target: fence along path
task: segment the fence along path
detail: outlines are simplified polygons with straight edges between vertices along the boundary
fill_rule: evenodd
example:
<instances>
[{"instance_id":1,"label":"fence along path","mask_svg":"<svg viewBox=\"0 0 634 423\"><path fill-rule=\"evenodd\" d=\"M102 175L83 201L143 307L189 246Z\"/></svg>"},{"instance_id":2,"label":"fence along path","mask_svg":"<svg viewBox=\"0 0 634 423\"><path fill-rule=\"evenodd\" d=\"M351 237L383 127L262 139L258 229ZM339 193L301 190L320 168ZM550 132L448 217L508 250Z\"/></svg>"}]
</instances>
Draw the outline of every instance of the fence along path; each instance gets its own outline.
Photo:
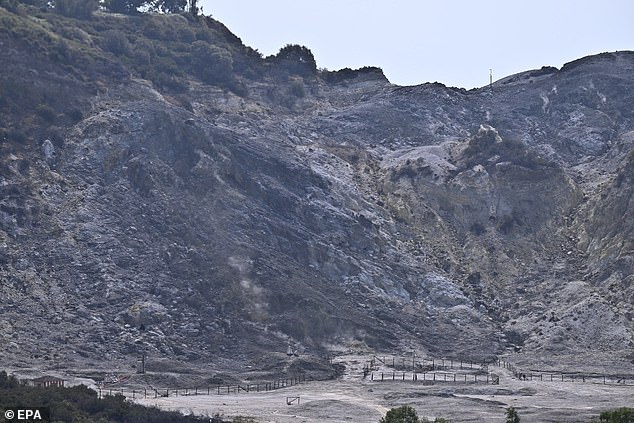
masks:
<instances>
[{"instance_id":1,"label":"fence along path","mask_svg":"<svg viewBox=\"0 0 634 423\"><path fill-rule=\"evenodd\" d=\"M439 383L486 384L499 384L500 376L491 371L491 367L504 368L511 372L516 379L522 381L593 383L598 384L611 384L625 386L634 386L634 374L623 375L571 372L543 371L535 370L525 371L506 361L497 360L490 362L480 362L469 360L418 358L417 357L373 356L363 367L362 373L363 379L375 382L419 382L428 384ZM265 392L298 385L306 382L306 377L303 375L298 377L278 379L274 381L252 384L223 385L189 388L155 388L145 389L113 388L98 388L99 399L107 395L122 395L128 398L151 398L200 395L227 395L254 392Z\"/></svg>"},{"instance_id":2,"label":"fence along path","mask_svg":"<svg viewBox=\"0 0 634 423\"><path fill-rule=\"evenodd\" d=\"M225 395L255 392L266 392L298 385L306 382L305 374L300 376L291 378L278 379L272 382L268 382L249 384L225 385L217 385L204 387L186 388L160 388L140 389L118 388L109 389L107 388L98 388L98 397L102 398L109 395L122 395L127 398L140 399L181 396L208 395Z\"/></svg>"},{"instance_id":3,"label":"fence along path","mask_svg":"<svg viewBox=\"0 0 634 423\"><path fill-rule=\"evenodd\" d=\"M419 359L415 357L373 356L363 368L363 378L372 381L394 381L427 382L484 383L499 384L499 375L489 371L491 367L504 368L511 372L517 380L524 381L593 383L598 384L613 384L627 386L634 386L634 374L623 375L575 372L528 370L523 370L506 361L498 360L487 362L478 362L469 360L449 359Z\"/></svg>"},{"instance_id":4,"label":"fence along path","mask_svg":"<svg viewBox=\"0 0 634 423\"><path fill-rule=\"evenodd\" d=\"M471 360L437 359L416 357L413 353L412 357L374 356L367 362L363 369L363 376L366 380L382 382L391 381L402 381L432 383L448 382L457 383L468 383L499 384L499 376L488 371L489 365L485 362L476 362Z\"/></svg>"},{"instance_id":5,"label":"fence along path","mask_svg":"<svg viewBox=\"0 0 634 423\"><path fill-rule=\"evenodd\" d=\"M537 370L523 370L508 362L498 360L497 365L505 368L512 372L513 376L519 380L524 381L563 382L573 382L603 384L611 384L627 386L634 386L634 374L605 374L582 372L545 371Z\"/></svg>"}]
</instances>

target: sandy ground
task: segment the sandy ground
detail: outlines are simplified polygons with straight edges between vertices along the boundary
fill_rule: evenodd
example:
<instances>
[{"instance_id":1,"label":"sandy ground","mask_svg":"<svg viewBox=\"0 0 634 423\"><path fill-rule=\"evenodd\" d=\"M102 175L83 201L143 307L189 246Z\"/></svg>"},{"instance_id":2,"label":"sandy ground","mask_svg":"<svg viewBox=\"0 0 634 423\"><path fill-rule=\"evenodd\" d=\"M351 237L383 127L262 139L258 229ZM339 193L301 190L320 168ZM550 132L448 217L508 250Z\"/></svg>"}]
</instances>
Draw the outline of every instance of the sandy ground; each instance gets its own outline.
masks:
<instances>
[{"instance_id":1,"label":"sandy ground","mask_svg":"<svg viewBox=\"0 0 634 423\"><path fill-rule=\"evenodd\" d=\"M534 381L522 381L515 379L508 370L496 367L492 370L500 376L500 385L449 383L424 384L420 382L375 382L364 380L353 364L345 377L335 381L311 382L270 392L188 396L136 400L142 404L172 410L211 416L217 413L228 418L239 416L252 417L259 423L271 423L302 422L306 423L329 422L377 422L390 408L405 405L412 405L421 417L432 419L440 416L455 422L505 422L505 408L512 406L517 409L523 423L538 422L588 422L606 409L622 407L634 407L634 386L606 385L598 383ZM287 405L288 397L299 397L299 404ZM354 364L363 360L352 360Z\"/></svg>"}]
</instances>

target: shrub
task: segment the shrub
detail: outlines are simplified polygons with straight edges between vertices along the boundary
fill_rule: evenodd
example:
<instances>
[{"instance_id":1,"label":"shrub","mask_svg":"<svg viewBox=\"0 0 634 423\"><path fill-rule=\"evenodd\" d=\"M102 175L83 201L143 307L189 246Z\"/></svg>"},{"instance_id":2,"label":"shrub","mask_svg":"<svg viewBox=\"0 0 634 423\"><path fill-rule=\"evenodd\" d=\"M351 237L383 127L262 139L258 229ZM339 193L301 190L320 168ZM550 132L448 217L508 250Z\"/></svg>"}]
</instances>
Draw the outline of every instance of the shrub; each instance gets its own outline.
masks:
<instances>
[{"instance_id":1,"label":"shrub","mask_svg":"<svg viewBox=\"0 0 634 423\"><path fill-rule=\"evenodd\" d=\"M203 82L210 83L225 83L231 80L233 76L233 60L230 52L220 47L208 44L202 41L195 41L192 45L192 53L191 60L193 67L194 74L198 76Z\"/></svg>"},{"instance_id":2,"label":"shrub","mask_svg":"<svg viewBox=\"0 0 634 423\"><path fill-rule=\"evenodd\" d=\"M162 25L158 21L154 19L148 19L143 29L143 34L147 37L153 39L162 39L164 36L164 29Z\"/></svg>"},{"instance_id":3,"label":"shrub","mask_svg":"<svg viewBox=\"0 0 634 423\"><path fill-rule=\"evenodd\" d=\"M104 33L104 36L100 44L103 49L111 52L117 55L127 55L130 51L130 44L127 38L123 32L116 30L109 30Z\"/></svg>"},{"instance_id":4,"label":"shrub","mask_svg":"<svg viewBox=\"0 0 634 423\"><path fill-rule=\"evenodd\" d=\"M16 0L0 0L0 7L2 7L14 13L18 13L19 2Z\"/></svg>"},{"instance_id":5,"label":"shrub","mask_svg":"<svg viewBox=\"0 0 634 423\"><path fill-rule=\"evenodd\" d=\"M36 113L46 121L50 123L54 122L56 118L56 114L54 110L49 106L45 104L39 104L36 109Z\"/></svg>"},{"instance_id":6,"label":"shrub","mask_svg":"<svg viewBox=\"0 0 634 423\"><path fill-rule=\"evenodd\" d=\"M56 12L65 16L81 19L87 19L91 17L93 12L97 10L99 6L99 0L54 0L54 7Z\"/></svg>"},{"instance_id":7,"label":"shrub","mask_svg":"<svg viewBox=\"0 0 634 423\"><path fill-rule=\"evenodd\" d=\"M66 112L66 114L70 119L73 124L74 124L80 121L84 118L83 113L80 108L74 107L72 108Z\"/></svg>"},{"instance_id":8,"label":"shrub","mask_svg":"<svg viewBox=\"0 0 634 423\"><path fill-rule=\"evenodd\" d=\"M16 404L32 404L44 407L49 407L54 421L73 422L115 422L194 423L210 422L209 418L182 415L181 413L162 411L157 408L149 408L127 401L122 395L109 396L99 399L96 392L84 386L76 386L68 388L42 388L20 385L14 377L8 375L4 372L0 372L0 410ZM210 421L221 423L223 420L213 419Z\"/></svg>"},{"instance_id":9,"label":"shrub","mask_svg":"<svg viewBox=\"0 0 634 423\"><path fill-rule=\"evenodd\" d=\"M600 414L599 421L601 423L634 423L634 409L628 408L618 408L620 409L605 411Z\"/></svg>"},{"instance_id":10,"label":"shrub","mask_svg":"<svg viewBox=\"0 0 634 423\"><path fill-rule=\"evenodd\" d=\"M290 44L280 49L277 55L273 57L273 61L282 67L282 69L292 74L305 75L312 75L316 74L317 68L316 61L310 49L304 46Z\"/></svg>"},{"instance_id":11,"label":"shrub","mask_svg":"<svg viewBox=\"0 0 634 423\"><path fill-rule=\"evenodd\" d=\"M298 98L303 98L306 94L303 82L300 80L292 80L290 83L288 90L289 94L290 94Z\"/></svg>"},{"instance_id":12,"label":"shrub","mask_svg":"<svg viewBox=\"0 0 634 423\"><path fill-rule=\"evenodd\" d=\"M13 128L8 131L7 138L10 141L22 144L27 142L28 138L26 134L20 130L18 129Z\"/></svg>"},{"instance_id":13,"label":"shrub","mask_svg":"<svg viewBox=\"0 0 634 423\"><path fill-rule=\"evenodd\" d=\"M177 29L176 33L178 40L182 41L183 42L190 43L196 40L196 33L191 28L185 27L184 27Z\"/></svg>"},{"instance_id":14,"label":"shrub","mask_svg":"<svg viewBox=\"0 0 634 423\"><path fill-rule=\"evenodd\" d=\"M393 408L387 412L386 416L381 419L379 423L418 423L420 422L415 409L407 405L396 408Z\"/></svg>"},{"instance_id":15,"label":"shrub","mask_svg":"<svg viewBox=\"0 0 634 423\"><path fill-rule=\"evenodd\" d=\"M137 13L139 8L147 4L149 2L146 0L104 0L103 5L108 11L116 13L131 14Z\"/></svg>"},{"instance_id":16,"label":"shrub","mask_svg":"<svg viewBox=\"0 0 634 423\"><path fill-rule=\"evenodd\" d=\"M520 418L517 412L514 407L508 407L506 411L506 418L505 422L508 423L520 423Z\"/></svg>"},{"instance_id":17,"label":"shrub","mask_svg":"<svg viewBox=\"0 0 634 423\"><path fill-rule=\"evenodd\" d=\"M18 0L22 3L27 4L38 7L45 7L48 5L48 1L44 0Z\"/></svg>"}]
</instances>

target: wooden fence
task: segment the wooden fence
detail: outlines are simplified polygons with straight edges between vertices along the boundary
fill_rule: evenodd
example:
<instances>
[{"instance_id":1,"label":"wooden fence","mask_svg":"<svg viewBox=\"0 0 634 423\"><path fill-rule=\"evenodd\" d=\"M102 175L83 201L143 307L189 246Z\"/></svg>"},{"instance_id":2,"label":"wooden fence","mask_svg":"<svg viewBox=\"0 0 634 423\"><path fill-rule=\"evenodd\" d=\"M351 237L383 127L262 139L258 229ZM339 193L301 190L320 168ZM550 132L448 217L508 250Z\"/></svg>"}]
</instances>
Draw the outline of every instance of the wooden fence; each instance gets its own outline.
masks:
<instances>
[{"instance_id":1,"label":"wooden fence","mask_svg":"<svg viewBox=\"0 0 634 423\"><path fill-rule=\"evenodd\" d=\"M482 375L465 373L461 374L447 372L437 373L396 372L372 372L368 375L370 380L379 382L394 381L405 381L429 383L446 382L459 383L468 384L466 383L499 384L499 376L492 374L488 374Z\"/></svg>"},{"instance_id":2,"label":"wooden fence","mask_svg":"<svg viewBox=\"0 0 634 423\"><path fill-rule=\"evenodd\" d=\"M602 384L610 384L634 386L634 374L601 374L595 373L573 372L544 371L536 370L523 370L508 362L497 362L498 366L503 367L511 371L514 377L522 381L566 382L576 382Z\"/></svg>"},{"instance_id":3,"label":"wooden fence","mask_svg":"<svg viewBox=\"0 0 634 423\"><path fill-rule=\"evenodd\" d=\"M393 369L394 372L428 373L437 371L460 370L480 372L484 376L488 371L488 367L490 363L470 360L450 359L440 359L416 357L414 356L408 358L402 357L373 356L366 364L363 369L363 377L366 378L373 372L377 372L380 368L379 363L386 367Z\"/></svg>"},{"instance_id":4,"label":"wooden fence","mask_svg":"<svg viewBox=\"0 0 634 423\"><path fill-rule=\"evenodd\" d=\"M521 370L511 363L501 360L481 361L453 359L434 359L430 358L374 356L363 368L363 377L372 381L400 381L421 382L484 383L499 384L499 376L489 371L491 367L505 368L510 371L517 380L528 382L532 381L551 382L572 382L608 384L634 386L634 374L626 375L589 373L577 372L565 372L532 370L528 371ZM392 371L380 371L379 363L385 367L392 369ZM463 373L450 372L458 369L464 371Z\"/></svg>"},{"instance_id":5,"label":"wooden fence","mask_svg":"<svg viewBox=\"0 0 634 423\"><path fill-rule=\"evenodd\" d=\"M225 385L219 385L203 387L187 388L138 389L118 388L114 389L98 388L98 394L99 398L109 395L122 395L128 398L137 399L158 398L165 397L184 396L207 395L225 395L255 392L265 392L298 385L306 382L306 377L304 375L292 378L278 379L272 382L268 382L249 384Z\"/></svg>"}]
</instances>

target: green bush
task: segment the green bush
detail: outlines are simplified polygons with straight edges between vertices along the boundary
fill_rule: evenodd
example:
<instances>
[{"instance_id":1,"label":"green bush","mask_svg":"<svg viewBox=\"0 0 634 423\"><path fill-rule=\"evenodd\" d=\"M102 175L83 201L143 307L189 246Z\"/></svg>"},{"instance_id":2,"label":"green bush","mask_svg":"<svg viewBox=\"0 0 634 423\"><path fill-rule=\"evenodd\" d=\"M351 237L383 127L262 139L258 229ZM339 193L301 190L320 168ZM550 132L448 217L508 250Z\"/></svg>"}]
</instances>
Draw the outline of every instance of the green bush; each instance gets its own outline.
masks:
<instances>
[{"instance_id":1,"label":"green bush","mask_svg":"<svg viewBox=\"0 0 634 423\"><path fill-rule=\"evenodd\" d=\"M159 40L164 38L165 34L165 30L158 20L154 18L149 18L146 22L143 28L143 34L147 37L151 39L155 39Z\"/></svg>"},{"instance_id":2,"label":"green bush","mask_svg":"<svg viewBox=\"0 0 634 423\"><path fill-rule=\"evenodd\" d=\"M54 122L56 118L56 112L49 106L45 104L39 104L36 109L36 113L46 121L50 123Z\"/></svg>"},{"instance_id":3,"label":"green bush","mask_svg":"<svg viewBox=\"0 0 634 423\"><path fill-rule=\"evenodd\" d=\"M505 422L508 423L520 423L520 418L517 412L514 407L508 407L506 411L506 418Z\"/></svg>"},{"instance_id":4,"label":"green bush","mask_svg":"<svg viewBox=\"0 0 634 423\"><path fill-rule=\"evenodd\" d=\"M0 413L9 407L13 407L17 404L27 404L38 407L49 407L53 421L62 422L124 422L133 423L138 422L169 423L193 423L210 422L209 418L190 416L185 416L178 412L167 412L154 408L147 408L128 401L121 395L109 396L99 399L96 392L82 385L68 388L58 387L41 388L22 385L12 376L8 376L5 372L0 372ZM213 419L210 421L221 423L222 419Z\"/></svg>"},{"instance_id":5,"label":"green bush","mask_svg":"<svg viewBox=\"0 0 634 423\"><path fill-rule=\"evenodd\" d=\"M618 408L620 409L605 411L601 413L599 419L599 423L634 423L634 409L628 408Z\"/></svg>"},{"instance_id":6,"label":"green bush","mask_svg":"<svg viewBox=\"0 0 634 423\"><path fill-rule=\"evenodd\" d=\"M281 69L291 74L295 74L307 76L316 74L317 70L317 66L316 61L310 49L304 46L290 44L280 49L277 55L272 58L272 61L278 65Z\"/></svg>"},{"instance_id":7,"label":"green bush","mask_svg":"<svg viewBox=\"0 0 634 423\"><path fill-rule=\"evenodd\" d=\"M393 408L387 412L386 416L381 419L380 423L451 423L450 421L445 419L441 417L436 418L431 422L426 418L419 419L415 410L415 409L409 406L402 406L397 408Z\"/></svg>"},{"instance_id":8,"label":"green bush","mask_svg":"<svg viewBox=\"0 0 634 423\"><path fill-rule=\"evenodd\" d=\"M419 423L420 421L414 408L406 405L397 408L393 408L387 412L386 416L381 419L379 423Z\"/></svg>"},{"instance_id":9,"label":"green bush","mask_svg":"<svg viewBox=\"0 0 634 423\"><path fill-rule=\"evenodd\" d=\"M130 43L124 33L118 30L109 30L104 33L103 38L100 43L101 47L105 50L112 52L116 55L121 56L128 55L131 49Z\"/></svg>"},{"instance_id":10,"label":"green bush","mask_svg":"<svg viewBox=\"0 0 634 423\"><path fill-rule=\"evenodd\" d=\"M292 80L289 85L288 91L290 95L292 95L298 98L303 98L306 94L303 82L300 80Z\"/></svg>"},{"instance_id":11,"label":"green bush","mask_svg":"<svg viewBox=\"0 0 634 423\"><path fill-rule=\"evenodd\" d=\"M98 10L99 4L99 0L54 0L54 7L56 12L65 16L81 19L87 19L91 17L94 11Z\"/></svg>"},{"instance_id":12,"label":"green bush","mask_svg":"<svg viewBox=\"0 0 634 423\"><path fill-rule=\"evenodd\" d=\"M212 84L219 83L225 83L231 80L233 76L233 60L230 52L220 47L209 44L203 41L196 41L192 44L191 61L193 68L194 74L200 78L204 82Z\"/></svg>"},{"instance_id":13,"label":"green bush","mask_svg":"<svg viewBox=\"0 0 634 423\"><path fill-rule=\"evenodd\" d=\"M129 14L134 14L138 13L138 9L143 6L147 5L149 2L146 0L104 0L103 5L108 11L116 13Z\"/></svg>"}]
</instances>

